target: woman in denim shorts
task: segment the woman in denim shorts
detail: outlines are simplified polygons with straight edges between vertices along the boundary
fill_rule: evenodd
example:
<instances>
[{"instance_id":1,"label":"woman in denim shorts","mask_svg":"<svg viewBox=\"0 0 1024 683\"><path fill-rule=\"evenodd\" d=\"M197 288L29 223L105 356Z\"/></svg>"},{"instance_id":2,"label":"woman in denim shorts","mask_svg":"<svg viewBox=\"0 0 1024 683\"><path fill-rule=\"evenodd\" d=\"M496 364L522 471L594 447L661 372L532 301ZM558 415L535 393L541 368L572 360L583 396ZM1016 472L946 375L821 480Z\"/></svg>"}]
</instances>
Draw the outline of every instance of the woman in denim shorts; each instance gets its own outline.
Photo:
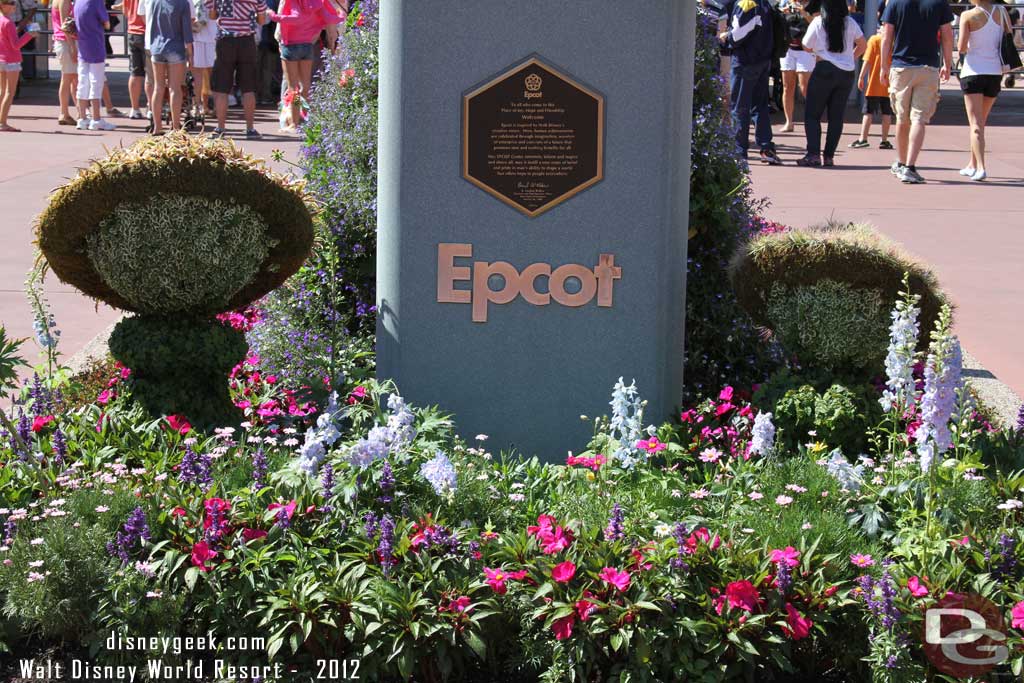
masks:
<instances>
[{"instance_id":1,"label":"woman in denim shorts","mask_svg":"<svg viewBox=\"0 0 1024 683\"><path fill-rule=\"evenodd\" d=\"M153 135L162 135L162 111L164 87L168 88L169 92L172 129L177 130L181 128L181 121L186 64L192 61L192 45L193 41L190 0L151 0L146 29L149 34L155 84L153 91Z\"/></svg>"},{"instance_id":2,"label":"woman in denim shorts","mask_svg":"<svg viewBox=\"0 0 1024 683\"><path fill-rule=\"evenodd\" d=\"M268 12L269 20L281 23L281 56L288 87L303 98L308 98L311 86L314 54L318 44L319 36L325 26L340 23L345 18L337 12L331 3L323 0L282 0L279 12ZM292 99L292 126L297 127L300 115L300 101L298 96Z\"/></svg>"}]
</instances>

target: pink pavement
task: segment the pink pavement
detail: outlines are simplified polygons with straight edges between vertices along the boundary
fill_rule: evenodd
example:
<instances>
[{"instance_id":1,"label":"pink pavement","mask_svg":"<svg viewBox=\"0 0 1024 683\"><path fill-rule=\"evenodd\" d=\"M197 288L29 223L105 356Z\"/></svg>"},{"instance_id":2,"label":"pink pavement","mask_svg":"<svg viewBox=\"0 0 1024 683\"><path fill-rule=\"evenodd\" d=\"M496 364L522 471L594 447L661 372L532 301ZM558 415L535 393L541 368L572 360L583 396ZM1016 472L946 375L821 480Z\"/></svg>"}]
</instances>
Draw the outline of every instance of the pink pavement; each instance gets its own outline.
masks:
<instances>
[{"instance_id":1,"label":"pink pavement","mask_svg":"<svg viewBox=\"0 0 1024 683\"><path fill-rule=\"evenodd\" d=\"M21 133L0 133L0 231L3 247L0 251L0 324L6 327L9 337L31 339L22 349L32 363L39 361L38 350L32 340L32 314L24 292L24 283L34 258L33 227L35 218L45 206L50 193L75 174L76 170L114 146L130 143L145 136L145 121L123 118L109 119L119 127L113 132L77 131L74 126L57 126L56 80L23 82L21 96L13 103L9 123L21 129ZM51 274L47 277L45 289L61 335L59 350L65 360L85 346L91 339L119 317L119 312L89 299ZM257 109L256 125L265 138L259 141L246 141L241 109L230 109L228 120L228 136L247 151L269 161L272 150L279 149L293 162L297 159L300 140L296 136L280 133L276 112L270 109ZM114 104L128 116L125 58L113 58L107 72L112 81ZM287 172L287 163L271 163L278 170ZM208 122L208 132L216 124Z\"/></svg>"},{"instance_id":2,"label":"pink pavement","mask_svg":"<svg viewBox=\"0 0 1024 683\"><path fill-rule=\"evenodd\" d=\"M925 185L903 186L887 169L896 158L895 151L878 150L880 126L872 126L869 149L851 149L847 146L859 136L860 113L850 109L834 169L797 168L794 160L804 153L803 125L798 123L795 133L774 134L784 167L764 167L751 155L754 195L770 199L765 217L800 228L829 220L870 222L931 266L956 305L956 330L964 345L993 375L1024 396L1024 364L1020 339L1024 336L1024 88L1004 89L996 103L986 129L988 180L975 183L957 174L968 163L968 126L962 98L955 80L943 88L941 105L929 130L916 168L929 181Z\"/></svg>"}]
</instances>

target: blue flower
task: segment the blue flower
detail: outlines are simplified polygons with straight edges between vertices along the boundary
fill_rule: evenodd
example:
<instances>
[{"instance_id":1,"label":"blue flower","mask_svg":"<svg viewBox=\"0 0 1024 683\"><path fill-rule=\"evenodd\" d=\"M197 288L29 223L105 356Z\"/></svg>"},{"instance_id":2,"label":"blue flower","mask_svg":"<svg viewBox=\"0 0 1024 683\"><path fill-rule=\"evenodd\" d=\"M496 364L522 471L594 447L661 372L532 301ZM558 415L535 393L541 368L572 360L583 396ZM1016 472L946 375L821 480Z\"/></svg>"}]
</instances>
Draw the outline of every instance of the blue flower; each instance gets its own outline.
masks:
<instances>
[{"instance_id":1,"label":"blue flower","mask_svg":"<svg viewBox=\"0 0 1024 683\"><path fill-rule=\"evenodd\" d=\"M444 495L455 491L457 486L457 478L455 466L443 452L438 451L434 458L426 462L421 466L420 473L431 485L438 495Z\"/></svg>"}]
</instances>

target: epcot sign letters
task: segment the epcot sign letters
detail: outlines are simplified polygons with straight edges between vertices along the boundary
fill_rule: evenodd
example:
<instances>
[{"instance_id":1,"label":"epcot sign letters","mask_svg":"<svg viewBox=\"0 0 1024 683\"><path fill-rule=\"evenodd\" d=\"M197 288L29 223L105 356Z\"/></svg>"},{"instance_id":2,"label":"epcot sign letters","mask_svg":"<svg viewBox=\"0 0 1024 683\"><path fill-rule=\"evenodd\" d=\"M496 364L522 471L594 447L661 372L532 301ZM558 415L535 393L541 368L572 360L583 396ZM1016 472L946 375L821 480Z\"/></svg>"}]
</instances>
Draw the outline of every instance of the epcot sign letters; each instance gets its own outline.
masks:
<instances>
[{"instance_id":1,"label":"epcot sign letters","mask_svg":"<svg viewBox=\"0 0 1024 683\"><path fill-rule=\"evenodd\" d=\"M592 425L578 418L608 413L608 395L617 378L636 379L652 422L671 414L682 392L695 18L692 5L678 0L647 0L630 5L630 22L613 21L592 3L537 0L451 0L443 13L423 0L381 0L377 219L377 376L394 382L405 400L456 415L455 425L461 437L488 434L487 448L564 463L567 449L579 450L592 436Z\"/></svg>"}]
</instances>

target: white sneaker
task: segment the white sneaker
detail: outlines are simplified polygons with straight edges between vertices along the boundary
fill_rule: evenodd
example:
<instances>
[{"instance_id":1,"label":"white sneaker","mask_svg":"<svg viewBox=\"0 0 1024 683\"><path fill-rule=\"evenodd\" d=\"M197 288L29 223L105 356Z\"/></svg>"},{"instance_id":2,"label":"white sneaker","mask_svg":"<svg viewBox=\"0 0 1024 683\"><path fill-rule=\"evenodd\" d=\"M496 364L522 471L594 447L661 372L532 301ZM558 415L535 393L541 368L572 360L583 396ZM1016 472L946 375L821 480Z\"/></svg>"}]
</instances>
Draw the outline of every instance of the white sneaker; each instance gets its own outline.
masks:
<instances>
[{"instance_id":1,"label":"white sneaker","mask_svg":"<svg viewBox=\"0 0 1024 683\"><path fill-rule=\"evenodd\" d=\"M112 131L116 129L116 125L102 119L94 120L89 124L89 130L95 131L99 130L104 131Z\"/></svg>"},{"instance_id":2,"label":"white sneaker","mask_svg":"<svg viewBox=\"0 0 1024 683\"><path fill-rule=\"evenodd\" d=\"M979 169L971 176L971 180L976 181L984 181L987 177L987 172L983 169Z\"/></svg>"},{"instance_id":3,"label":"white sneaker","mask_svg":"<svg viewBox=\"0 0 1024 683\"><path fill-rule=\"evenodd\" d=\"M972 177L976 173L976 169L971 167L964 167L966 168L960 169L959 174L966 177Z\"/></svg>"},{"instance_id":4,"label":"white sneaker","mask_svg":"<svg viewBox=\"0 0 1024 683\"><path fill-rule=\"evenodd\" d=\"M76 130L88 130L90 126L90 119L86 118L78 119L76 126Z\"/></svg>"}]
</instances>

